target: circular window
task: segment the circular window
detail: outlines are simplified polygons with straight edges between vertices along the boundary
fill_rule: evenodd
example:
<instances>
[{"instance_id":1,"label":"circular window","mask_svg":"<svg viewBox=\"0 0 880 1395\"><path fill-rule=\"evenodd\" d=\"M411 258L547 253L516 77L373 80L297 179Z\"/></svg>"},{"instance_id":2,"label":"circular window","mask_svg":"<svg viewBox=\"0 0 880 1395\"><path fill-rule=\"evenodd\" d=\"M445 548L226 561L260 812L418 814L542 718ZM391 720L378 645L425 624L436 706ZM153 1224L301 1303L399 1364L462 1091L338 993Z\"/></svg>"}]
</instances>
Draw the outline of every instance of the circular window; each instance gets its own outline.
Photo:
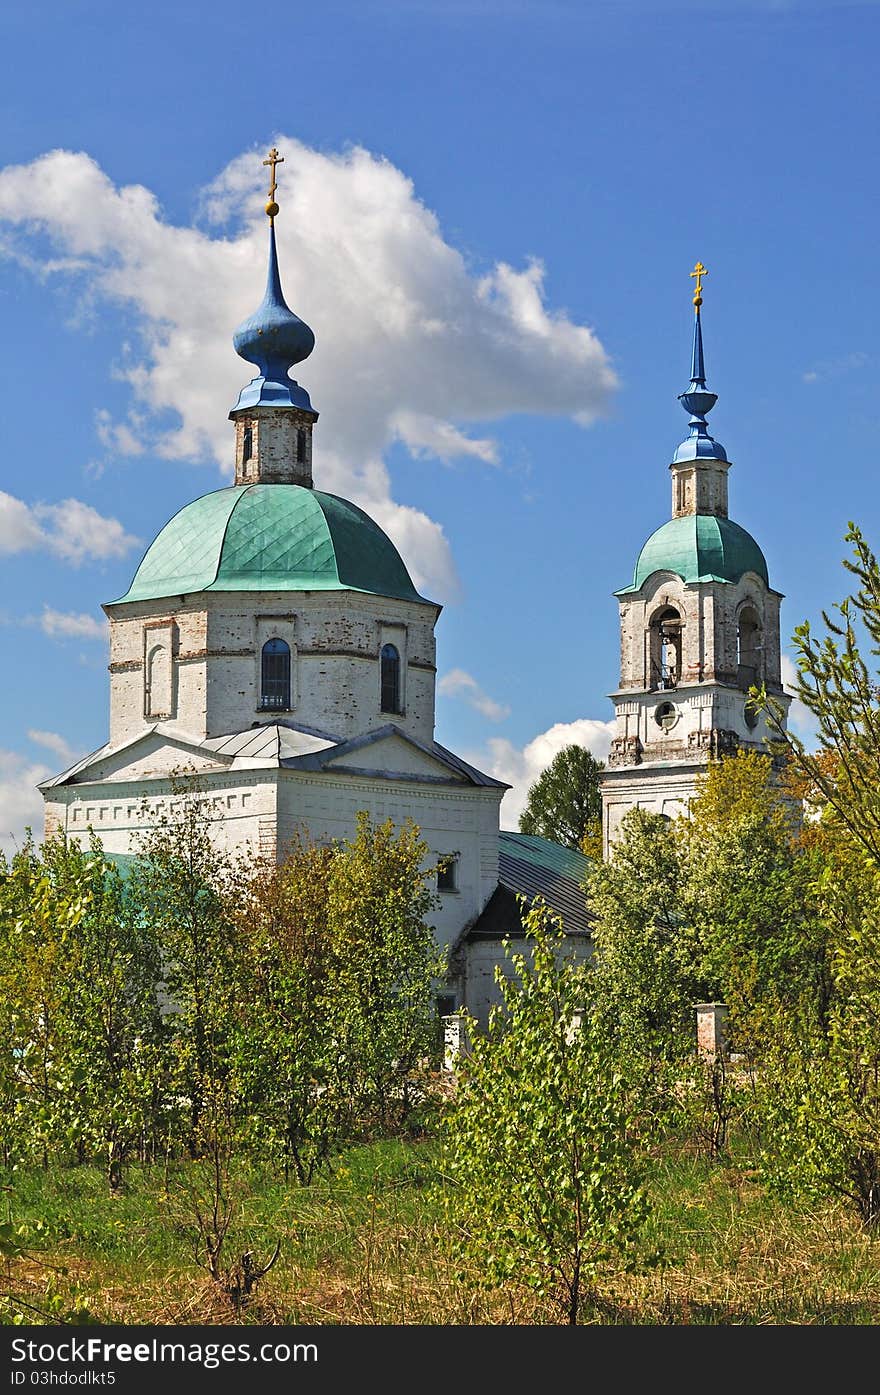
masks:
<instances>
[{"instance_id":1,"label":"circular window","mask_svg":"<svg viewBox=\"0 0 880 1395\"><path fill-rule=\"evenodd\" d=\"M678 720L679 714L674 704L670 702L660 703L654 713L654 718L657 723L664 731L668 731L672 729Z\"/></svg>"}]
</instances>

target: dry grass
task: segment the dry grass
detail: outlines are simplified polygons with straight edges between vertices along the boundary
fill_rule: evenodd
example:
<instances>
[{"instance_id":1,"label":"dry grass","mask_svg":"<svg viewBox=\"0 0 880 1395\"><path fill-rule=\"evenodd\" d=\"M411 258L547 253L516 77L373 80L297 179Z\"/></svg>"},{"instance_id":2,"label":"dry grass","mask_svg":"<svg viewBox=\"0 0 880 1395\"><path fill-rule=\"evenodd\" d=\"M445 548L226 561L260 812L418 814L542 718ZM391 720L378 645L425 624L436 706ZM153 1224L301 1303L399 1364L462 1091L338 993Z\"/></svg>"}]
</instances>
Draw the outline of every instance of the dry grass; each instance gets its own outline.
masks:
<instances>
[{"instance_id":1,"label":"dry grass","mask_svg":"<svg viewBox=\"0 0 880 1395\"><path fill-rule=\"evenodd\" d=\"M352 1151L334 1176L304 1190L252 1176L242 1180L241 1202L229 1243L263 1253L280 1237L282 1256L240 1315L197 1265L185 1218L158 1193L150 1176L134 1177L124 1198L106 1197L99 1177L83 1169L13 1179L8 1216L32 1231L22 1237L28 1254L4 1260L5 1321L18 1311L31 1323L42 1313L51 1323L328 1325L545 1324L559 1320L551 1309L526 1291L485 1289L476 1272L462 1277L449 1255L430 1190L434 1157L432 1144L390 1143ZM766 1196L757 1179L742 1171L671 1153L658 1159L653 1185L658 1207L651 1242L662 1248L666 1262L643 1273L606 1273L585 1305L581 1320L594 1324L874 1324L880 1321L880 1239L871 1239L844 1208L831 1205L807 1211L789 1210Z\"/></svg>"}]
</instances>

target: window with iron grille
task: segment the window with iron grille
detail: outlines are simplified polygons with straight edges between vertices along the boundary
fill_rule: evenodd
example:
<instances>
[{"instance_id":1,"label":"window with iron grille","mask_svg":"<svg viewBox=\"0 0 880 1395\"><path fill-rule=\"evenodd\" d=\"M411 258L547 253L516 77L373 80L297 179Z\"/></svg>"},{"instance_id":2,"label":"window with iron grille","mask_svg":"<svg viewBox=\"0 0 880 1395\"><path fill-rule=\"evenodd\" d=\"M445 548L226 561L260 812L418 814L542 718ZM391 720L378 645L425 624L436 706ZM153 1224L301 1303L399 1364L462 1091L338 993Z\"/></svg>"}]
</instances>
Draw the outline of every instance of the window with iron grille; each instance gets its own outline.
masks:
<instances>
[{"instance_id":1,"label":"window with iron grille","mask_svg":"<svg viewBox=\"0 0 880 1395\"><path fill-rule=\"evenodd\" d=\"M291 655L289 645L281 638L272 638L263 645L261 661L261 683L260 706L261 710L288 710L290 706L291 668Z\"/></svg>"},{"instance_id":2,"label":"window with iron grille","mask_svg":"<svg viewBox=\"0 0 880 1395\"><path fill-rule=\"evenodd\" d=\"M401 709L400 668L400 657L397 648L391 644L387 644L382 647L380 659L381 675L381 711L400 715Z\"/></svg>"},{"instance_id":3,"label":"window with iron grille","mask_svg":"<svg viewBox=\"0 0 880 1395\"><path fill-rule=\"evenodd\" d=\"M245 463L251 460L253 456L253 429L249 426L244 429L243 438L243 443L242 458Z\"/></svg>"}]
</instances>

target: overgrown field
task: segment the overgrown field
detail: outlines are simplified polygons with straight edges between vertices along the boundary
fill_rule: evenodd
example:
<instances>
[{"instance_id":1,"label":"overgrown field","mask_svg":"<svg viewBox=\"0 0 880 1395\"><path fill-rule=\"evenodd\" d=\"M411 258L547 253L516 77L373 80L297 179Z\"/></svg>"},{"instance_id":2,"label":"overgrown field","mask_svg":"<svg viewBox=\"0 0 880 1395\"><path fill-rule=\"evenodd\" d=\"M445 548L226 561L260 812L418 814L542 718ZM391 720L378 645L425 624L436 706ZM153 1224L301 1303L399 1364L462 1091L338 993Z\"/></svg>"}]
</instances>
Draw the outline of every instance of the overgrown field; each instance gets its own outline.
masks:
<instances>
[{"instance_id":1,"label":"overgrown field","mask_svg":"<svg viewBox=\"0 0 880 1395\"><path fill-rule=\"evenodd\" d=\"M235 1219L226 1242L226 1259L251 1251L259 1265L281 1241L280 1257L241 1312L234 1312L198 1263L192 1201L206 1181L196 1164L177 1174L131 1168L123 1194L110 1196L102 1173L85 1167L17 1173L3 1177L3 1235L13 1234L25 1253L2 1259L2 1322L165 1324L544 1324L558 1321L558 1314L516 1287L488 1292L449 1258L440 1205L434 1193L438 1153L432 1140L359 1146L343 1156L333 1173L305 1188L239 1172L231 1188ZM651 1188L656 1207L649 1243L663 1258L642 1273L607 1272L582 1310L581 1321L598 1324L874 1324L880 1321L880 1238L872 1240L851 1212L835 1206L799 1212L770 1199L748 1170L716 1164L668 1146L655 1159Z\"/></svg>"}]
</instances>

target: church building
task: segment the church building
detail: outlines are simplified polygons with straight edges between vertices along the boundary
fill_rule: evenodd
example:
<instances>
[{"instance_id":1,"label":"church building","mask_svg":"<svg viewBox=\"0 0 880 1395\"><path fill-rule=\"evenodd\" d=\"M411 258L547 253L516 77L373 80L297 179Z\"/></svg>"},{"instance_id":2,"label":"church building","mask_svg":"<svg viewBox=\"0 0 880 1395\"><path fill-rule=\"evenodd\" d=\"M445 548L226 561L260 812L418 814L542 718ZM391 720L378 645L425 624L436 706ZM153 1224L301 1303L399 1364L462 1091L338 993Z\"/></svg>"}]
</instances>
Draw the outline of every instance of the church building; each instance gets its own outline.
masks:
<instances>
[{"instance_id":1,"label":"church building","mask_svg":"<svg viewBox=\"0 0 880 1395\"><path fill-rule=\"evenodd\" d=\"M586 859L538 838L499 833L500 805L507 785L477 770L434 739L436 666L434 629L442 607L418 592L395 545L357 505L313 486L313 436L318 418L307 391L288 375L314 348L314 332L288 308L282 292L275 237L275 150L270 154L268 281L262 303L233 335L236 352L257 370L230 411L235 482L183 506L148 547L126 593L103 606L110 625L110 727L108 743L43 785L46 837L60 834L85 846L93 829L108 854L124 865L148 827L180 799L189 779L207 805L219 844L280 859L297 832L321 844L353 836L359 810L376 821L415 822L439 867L433 925L438 942L450 950L451 976L440 1010L465 1004L482 1020L497 995L491 972L503 934L520 927L515 893L542 894L552 908L578 901ZM481 913L503 889L508 916L476 929ZM479 948L469 954L467 936L474 930Z\"/></svg>"},{"instance_id":2,"label":"church building","mask_svg":"<svg viewBox=\"0 0 880 1395\"><path fill-rule=\"evenodd\" d=\"M791 700L782 688L779 611L782 595L770 586L767 564L757 541L728 515L728 457L722 444L710 436L706 417L718 399L706 386L701 319L703 265L699 261L691 275L696 278L691 384L678 398L689 417L689 435L676 449L671 464L671 518L649 537L638 556L631 584L616 592L620 611L620 684L611 696L615 710L615 730L602 782L604 856L608 851L628 810L638 806L670 818L686 812L708 760L750 749L765 750L770 731L765 717L749 703L749 687L763 685L785 714Z\"/></svg>"},{"instance_id":3,"label":"church building","mask_svg":"<svg viewBox=\"0 0 880 1395\"><path fill-rule=\"evenodd\" d=\"M235 482L184 505L148 547L125 594L104 605L110 628L110 726L108 743L43 785L46 836L62 835L85 846L93 829L108 855L125 865L146 830L183 798L188 781L206 803L220 845L280 860L297 833L323 844L353 836L358 812L417 825L438 867L434 935L449 952L449 979L437 1001L442 1014L464 1005L482 1022L499 996L493 969L504 961L503 938L522 936L519 896L542 899L559 914L577 959L590 955L590 915L583 888L588 858L540 838L499 830L504 785L435 741L435 628L442 606L418 592L397 549L378 525L353 503L313 487L313 441L319 414L289 371L312 353L314 332L285 304L275 242L277 150L270 153L268 280L262 303L234 334L235 351L256 370L230 411ZM692 381L680 400L690 415L690 434L672 459L672 519L652 535L639 555L632 584L620 591L621 679L613 698L617 725L603 782L605 855L626 811L636 804L672 816L684 810L708 758L762 743L767 727L748 705L748 685L762 682L781 703L779 602L758 544L728 517L726 451L709 434L705 416L717 400L704 381L698 264Z\"/></svg>"}]
</instances>

